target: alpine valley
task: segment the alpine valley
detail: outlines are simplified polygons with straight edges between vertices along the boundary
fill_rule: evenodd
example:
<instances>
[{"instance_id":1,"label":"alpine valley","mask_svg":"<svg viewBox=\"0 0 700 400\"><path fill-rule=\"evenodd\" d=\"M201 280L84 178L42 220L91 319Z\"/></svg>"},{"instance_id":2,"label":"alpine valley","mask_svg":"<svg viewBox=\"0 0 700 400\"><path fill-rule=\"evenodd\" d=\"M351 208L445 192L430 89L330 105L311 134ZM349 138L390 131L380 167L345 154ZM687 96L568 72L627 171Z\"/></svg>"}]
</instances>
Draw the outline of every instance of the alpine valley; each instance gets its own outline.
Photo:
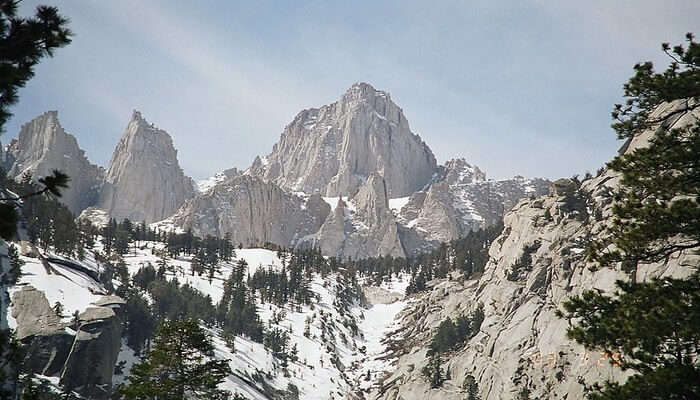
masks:
<instances>
[{"instance_id":1,"label":"alpine valley","mask_svg":"<svg viewBox=\"0 0 700 400\"><path fill-rule=\"evenodd\" d=\"M549 180L535 177L494 180L463 158L439 164L429 146L411 130L406 116L388 93L357 82L332 104L300 111L285 128L269 154L257 157L247 169L231 168L199 183L184 174L170 135L134 111L106 169L91 163L73 135L62 128L57 111L48 111L23 125L17 138L0 150L0 164L13 184L2 189L3 197L13 196L25 210L35 203L17 197L18 190L56 169L70 176L70 186L60 198L79 244L64 244L55 224L65 215L25 214L20 221L17 241L0 243L0 300L0 328L11 328L24 348L22 374L48 390L91 399L109 399L148 351L157 321L183 316L198 318L215 345L210 357L228 362L232 372L220 387L245 399L459 400L468 399L582 399L586 383L609 379L624 381L630 374L610 362L608 354L590 352L566 336L567 320L556 315L567 299L590 289L613 292L616 279L646 281L656 277L688 277L700 261L699 255L687 251L631 272L620 265L595 269L585 254L586 245L608 225L620 174L602 167L595 175ZM463 328L457 344L433 358L436 333L449 320ZM655 130L649 129L624 143L621 154L646 147ZM669 127L686 127L700 118L698 110L675 113ZM438 386L427 378L432 368L445 375ZM679 107L679 103L663 103L658 113Z\"/></svg>"}]
</instances>

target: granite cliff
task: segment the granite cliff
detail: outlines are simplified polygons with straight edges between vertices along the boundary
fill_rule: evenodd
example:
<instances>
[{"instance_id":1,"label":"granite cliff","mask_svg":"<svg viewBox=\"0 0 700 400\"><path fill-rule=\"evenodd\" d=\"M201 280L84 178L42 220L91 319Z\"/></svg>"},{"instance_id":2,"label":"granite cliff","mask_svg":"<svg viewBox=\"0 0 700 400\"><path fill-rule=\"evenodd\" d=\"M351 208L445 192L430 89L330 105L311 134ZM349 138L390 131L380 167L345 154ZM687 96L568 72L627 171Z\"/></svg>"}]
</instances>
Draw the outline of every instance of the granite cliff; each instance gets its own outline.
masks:
<instances>
[{"instance_id":1,"label":"granite cliff","mask_svg":"<svg viewBox=\"0 0 700 400\"><path fill-rule=\"evenodd\" d=\"M6 165L10 165L8 175L16 179L21 179L22 175L30 172L35 179L51 174L53 169L58 169L69 175L71 179L69 188L63 192L61 200L73 213L77 213L96 202L104 176L104 170L89 161L74 136L66 132L59 123L57 111L48 111L22 126L17 139L9 146L7 154L3 159L7 159Z\"/></svg>"},{"instance_id":2,"label":"granite cliff","mask_svg":"<svg viewBox=\"0 0 700 400\"><path fill-rule=\"evenodd\" d=\"M186 199L193 197L195 192L194 183L189 177L185 176L177 161L177 152L168 133L147 122L138 111L134 111L126 130L115 150L106 173L104 185L97 206L107 212L110 216L119 220L126 218L137 221L155 222L168 217L176 211Z\"/></svg>"}]
</instances>

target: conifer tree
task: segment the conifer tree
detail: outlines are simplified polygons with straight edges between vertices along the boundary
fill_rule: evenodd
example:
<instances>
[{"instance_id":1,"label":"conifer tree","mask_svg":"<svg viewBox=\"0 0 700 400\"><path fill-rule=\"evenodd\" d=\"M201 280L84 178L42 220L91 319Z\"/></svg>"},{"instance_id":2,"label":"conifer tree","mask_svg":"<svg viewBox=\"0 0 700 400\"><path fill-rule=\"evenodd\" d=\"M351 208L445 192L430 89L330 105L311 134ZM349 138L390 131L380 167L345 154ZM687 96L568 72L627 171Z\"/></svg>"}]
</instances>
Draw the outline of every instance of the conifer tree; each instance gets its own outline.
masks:
<instances>
[{"instance_id":1,"label":"conifer tree","mask_svg":"<svg viewBox=\"0 0 700 400\"><path fill-rule=\"evenodd\" d=\"M638 148L614 159L608 166L622 174L620 187L615 196L612 222L600 239L593 241L588 254L605 267L618 262L634 276L631 282L617 282L618 289L612 297L596 291L587 291L565 303L566 317L577 323L567 332L569 336L589 348L602 350L621 367L635 372L624 384L610 381L592 384L588 397L594 399L700 399L700 274L697 270L687 279L666 278L636 283L635 272L646 263L663 261L680 252L696 252L700 247L700 121L677 129L672 126L680 117L688 117L700 107L700 46L689 33L686 46L662 44L662 49L673 61L663 73L656 73L651 62L635 65L635 74L624 87L627 100L625 105L616 105L612 115L616 121L613 126L619 137L629 139L647 130L656 130L647 147ZM620 352L622 358L618 360L611 355Z\"/></svg>"},{"instance_id":2,"label":"conifer tree","mask_svg":"<svg viewBox=\"0 0 700 400\"><path fill-rule=\"evenodd\" d=\"M480 400L478 384L475 379L473 375L466 375L465 379L462 387L466 393L466 400Z\"/></svg>"},{"instance_id":3,"label":"conifer tree","mask_svg":"<svg viewBox=\"0 0 700 400\"><path fill-rule=\"evenodd\" d=\"M214 348L210 339L196 320L189 319L178 322L166 321L162 323L154 340L153 348L146 359L132 368L128 383L120 392L127 400L162 399L182 400L187 399L226 399L230 396L229 392L217 387L231 371L227 361L212 359Z\"/></svg>"},{"instance_id":4,"label":"conifer tree","mask_svg":"<svg viewBox=\"0 0 700 400\"><path fill-rule=\"evenodd\" d=\"M445 373L442 368L441 364L441 360L439 356L432 356L429 360L427 365L422 369L423 376L427 379L431 386L431 388L436 388L441 387L445 380L446 380Z\"/></svg>"}]
</instances>

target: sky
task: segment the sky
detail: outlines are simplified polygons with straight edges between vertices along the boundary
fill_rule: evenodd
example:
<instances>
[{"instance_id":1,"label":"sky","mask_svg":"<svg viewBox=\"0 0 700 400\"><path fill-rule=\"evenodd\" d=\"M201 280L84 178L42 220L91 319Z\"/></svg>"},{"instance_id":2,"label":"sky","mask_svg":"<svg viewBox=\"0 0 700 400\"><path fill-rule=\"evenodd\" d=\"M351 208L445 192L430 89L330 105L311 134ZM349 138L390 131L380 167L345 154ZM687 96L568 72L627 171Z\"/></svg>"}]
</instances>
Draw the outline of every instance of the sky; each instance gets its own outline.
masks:
<instances>
[{"instance_id":1,"label":"sky","mask_svg":"<svg viewBox=\"0 0 700 400\"><path fill-rule=\"evenodd\" d=\"M134 109L140 110L148 121L167 131L173 138L184 173L200 180L230 167L247 168L256 156L268 154L286 126L300 110L335 102L354 82L367 82L388 93L404 111L413 132L419 134L441 162L461 156L496 179L518 175L554 178L594 171L614 156L620 145L610 127L612 105L623 100L622 84L632 75L635 62L650 60L661 68L669 64L660 50L661 42L682 43L686 32L700 33L700 0L574 1L267 1L83 0L77 1L23 0L20 13L30 15L37 4L55 5L69 20L75 35L72 43L38 65L35 76L19 93L20 99L0 141L6 143L17 134L22 124L48 110L58 110L61 125L76 137L92 162L106 167Z\"/></svg>"}]
</instances>

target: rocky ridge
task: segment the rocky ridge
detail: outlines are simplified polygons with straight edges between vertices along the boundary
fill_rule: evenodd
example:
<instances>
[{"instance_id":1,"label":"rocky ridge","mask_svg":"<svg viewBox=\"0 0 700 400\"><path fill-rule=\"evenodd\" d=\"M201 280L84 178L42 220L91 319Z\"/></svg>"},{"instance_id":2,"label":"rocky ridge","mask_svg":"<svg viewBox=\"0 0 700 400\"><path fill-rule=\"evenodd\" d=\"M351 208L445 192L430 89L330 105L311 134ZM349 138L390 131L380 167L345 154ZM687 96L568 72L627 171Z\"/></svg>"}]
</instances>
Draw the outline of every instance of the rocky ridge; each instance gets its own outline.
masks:
<instances>
[{"instance_id":1,"label":"rocky ridge","mask_svg":"<svg viewBox=\"0 0 700 400\"><path fill-rule=\"evenodd\" d=\"M182 172L177 159L177 153L169 135L146 121L138 111L134 111L123 137L116 148L107 171L91 163L80 148L75 138L61 127L57 111L49 111L23 125L17 139L12 141L5 152L0 152L0 167L7 168L9 177L19 180L26 173L31 173L35 179L48 175L55 169L61 170L70 177L69 188L64 191L60 199L75 215L90 207L97 207L106 211L108 216L118 219L129 218L133 220L151 222L163 219L173 214L186 199L192 197L195 193L193 181Z\"/></svg>"},{"instance_id":2,"label":"rocky ridge","mask_svg":"<svg viewBox=\"0 0 700 400\"><path fill-rule=\"evenodd\" d=\"M370 398L386 400L441 399L464 399L463 384L469 375L478 383L481 399L514 399L527 392L531 398L583 398L583 382L592 382L608 379L623 380L628 375L603 354L588 351L566 337L567 321L554 315L566 299L593 288L610 292L618 279L643 281L656 277L688 277L700 262L700 256L687 252L676 254L665 262L640 265L636 271L626 272L619 266L612 268L597 268L586 259L584 251L589 238L600 234L611 215L613 190L619 183L619 176L609 169L598 176L584 181L580 187L571 180L559 180L549 195L533 199L523 199L505 216L503 233L490 248L490 259L482 276L476 279L464 280L458 277L430 282L430 290L413 297L409 307L402 312L399 327L391 336L397 341L393 355L396 367L374 390ZM441 388L432 389L420 372L427 362L428 345L437 326L448 317L454 318L474 310L478 304L483 304L486 317L478 333L460 349L442 356L442 366L450 371L451 377ZM635 138L623 147L623 151L630 151L646 144L653 131L649 131ZM697 114L686 114L673 122L677 127L699 118ZM529 266L521 267L518 260L525 252L531 253L532 260Z\"/></svg>"},{"instance_id":3,"label":"rocky ridge","mask_svg":"<svg viewBox=\"0 0 700 400\"><path fill-rule=\"evenodd\" d=\"M320 246L327 255L358 258L382 255L405 256L432 249L440 243L462 237L472 230L498 223L504 213L521 198L541 194L549 181L520 178L500 181L488 180L481 170L462 159L451 160L439 167L431 150L418 136L411 132L403 112L391 99L390 95L365 83L354 84L336 103L300 112L286 129L268 157L258 158L247 171L229 169L196 184L181 171L171 137L145 119L135 110L106 171L89 163L73 137L62 130L55 112L47 113L27 124L4 158L13 163L12 171L16 179L25 171L33 171L36 176L46 175L54 168L63 169L73 179L64 199L73 212L102 225L110 218L156 223L160 229L191 229L199 235L224 235L231 232L236 243L260 245L269 242L284 246Z\"/></svg>"},{"instance_id":4,"label":"rocky ridge","mask_svg":"<svg viewBox=\"0 0 700 400\"><path fill-rule=\"evenodd\" d=\"M318 230L299 229L304 235L279 237L282 241L275 244L286 246L317 246L327 255L358 258L385 255L400 257L415 254L432 249L441 243L462 237L473 230L500 222L503 214L521 198L546 193L550 182L542 179L529 180L521 177L498 181L487 180L483 171L461 159L450 160L443 166L438 166L430 149L419 137L411 132L401 109L393 103L388 93L377 90L364 82L352 86L339 101L322 107L301 111L285 129L279 141L268 156L256 159L244 175L258 177L265 183L296 194L322 194L333 211L327 215L312 215L311 219L324 221ZM251 214L250 221L236 225L241 218L232 214L234 208L220 202L215 208L210 191L223 192L230 190L230 181L221 173L203 184L206 190L168 221L181 228L196 227L201 234L221 235L236 228L241 239L260 238L260 233L251 233L255 225L267 226L274 223L265 213ZM219 225L216 221L230 221Z\"/></svg>"},{"instance_id":5,"label":"rocky ridge","mask_svg":"<svg viewBox=\"0 0 700 400\"><path fill-rule=\"evenodd\" d=\"M244 175L231 177L212 187L205 192L185 202L178 212L169 219L174 225L183 229L191 229L196 234L202 236L209 234L223 237L226 233L230 233L233 244L260 245L268 242L291 247L302 238L317 231L330 212L330 208L319 195L301 196L290 193L273 184L264 181L256 177Z\"/></svg>"},{"instance_id":6,"label":"rocky ridge","mask_svg":"<svg viewBox=\"0 0 700 400\"><path fill-rule=\"evenodd\" d=\"M305 238L305 242L314 247L319 247L324 254L335 255L341 258L364 258L369 254L388 255L395 257L404 257L405 253L398 234L398 226L394 216L389 207L385 180L378 174L374 173L369 176L366 184L362 186L349 207L347 203L340 198L332 213L330 213L316 234Z\"/></svg>"},{"instance_id":7,"label":"rocky ridge","mask_svg":"<svg viewBox=\"0 0 700 400\"><path fill-rule=\"evenodd\" d=\"M464 236L470 231L500 223L505 212L514 206L520 199L539 196L548 193L550 182L544 179L527 179L519 176L504 180L487 180L485 175L478 167L469 165L464 159L454 159L447 162L433 183L425 190L416 192L409 197L404 206L397 210L397 221L400 226L402 241L407 254L416 254L433 248L443 242L448 242Z\"/></svg>"}]
</instances>

